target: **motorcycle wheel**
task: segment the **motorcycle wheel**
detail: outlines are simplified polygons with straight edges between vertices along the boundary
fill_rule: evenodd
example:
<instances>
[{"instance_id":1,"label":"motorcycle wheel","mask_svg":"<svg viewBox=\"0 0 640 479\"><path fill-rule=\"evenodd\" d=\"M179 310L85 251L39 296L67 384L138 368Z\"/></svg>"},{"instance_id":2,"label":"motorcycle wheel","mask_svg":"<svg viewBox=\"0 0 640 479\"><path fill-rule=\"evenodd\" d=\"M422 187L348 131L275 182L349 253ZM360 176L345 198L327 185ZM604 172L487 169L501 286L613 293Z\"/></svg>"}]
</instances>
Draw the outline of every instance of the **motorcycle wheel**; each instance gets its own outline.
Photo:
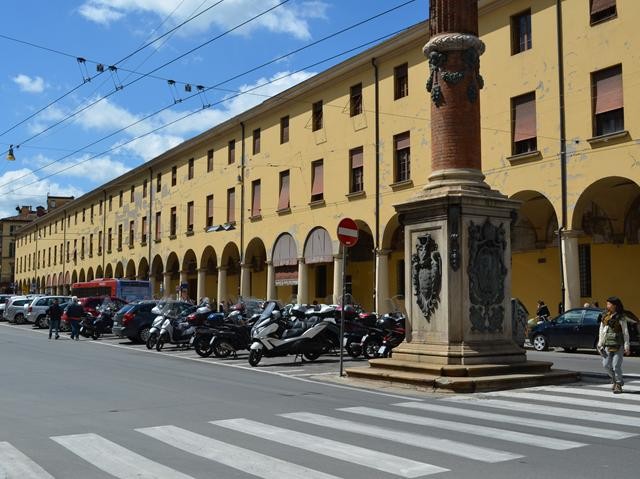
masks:
<instances>
[{"instance_id":1,"label":"motorcycle wheel","mask_svg":"<svg viewBox=\"0 0 640 479\"><path fill-rule=\"evenodd\" d=\"M249 364L253 367L257 366L259 363L262 357L262 351L258 350L250 350L249 355Z\"/></svg>"},{"instance_id":2,"label":"motorcycle wheel","mask_svg":"<svg viewBox=\"0 0 640 479\"><path fill-rule=\"evenodd\" d=\"M93 340L97 340L100 336L100 333L96 332L94 332L91 337L92 337Z\"/></svg>"},{"instance_id":3,"label":"motorcycle wheel","mask_svg":"<svg viewBox=\"0 0 640 479\"><path fill-rule=\"evenodd\" d=\"M362 353L365 359L370 360L368 359L373 359L379 357L378 351L381 345L381 340L375 337L368 337L362 345Z\"/></svg>"},{"instance_id":4,"label":"motorcycle wheel","mask_svg":"<svg viewBox=\"0 0 640 479\"><path fill-rule=\"evenodd\" d=\"M306 352L308 353L303 353L303 357L309 361L314 361L320 357L320 353L318 352Z\"/></svg>"},{"instance_id":5,"label":"motorcycle wheel","mask_svg":"<svg viewBox=\"0 0 640 479\"><path fill-rule=\"evenodd\" d=\"M350 357L354 358L352 359L356 359L360 356L361 352L361 348L358 344L356 348L356 343L350 343L346 346L346 350Z\"/></svg>"},{"instance_id":6,"label":"motorcycle wheel","mask_svg":"<svg viewBox=\"0 0 640 479\"><path fill-rule=\"evenodd\" d=\"M151 350L155 347L158 340L158 336L157 333L154 333L150 334L146 342L146 345L147 349Z\"/></svg>"},{"instance_id":7,"label":"motorcycle wheel","mask_svg":"<svg viewBox=\"0 0 640 479\"><path fill-rule=\"evenodd\" d=\"M220 339L216 338L211 348L214 355L218 358L225 358L231 355L233 348L227 342Z\"/></svg>"},{"instance_id":8,"label":"motorcycle wheel","mask_svg":"<svg viewBox=\"0 0 640 479\"><path fill-rule=\"evenodd\" d=\"M158 339L155 345L156 351L160 352L163 349L164 343L165 342L160 339Z\"/></svg>"},{"instance_id":9,"label":"motorcycle wheel","mask_svg":"<svg viewBox=\"0 0 640 479\"><path fill-rule=\"evenodd\" d=\"M90 336L85 327L83 325L80 329L80 335L81 335L86 338L89 338Z\"/></svg>"},{"instance_id":10,"label":"motorcycle wheel","mask_svg":"<svg viewBox=\"0 0 640 479\"><path fill-rule=\"evenodd\" d=\"M200 336L195 339L193 346L196 352L199 356L204 357L209 357L214 351L213 347L209 344L210 342L206 336Z\"/></svg>"}]
</instances>

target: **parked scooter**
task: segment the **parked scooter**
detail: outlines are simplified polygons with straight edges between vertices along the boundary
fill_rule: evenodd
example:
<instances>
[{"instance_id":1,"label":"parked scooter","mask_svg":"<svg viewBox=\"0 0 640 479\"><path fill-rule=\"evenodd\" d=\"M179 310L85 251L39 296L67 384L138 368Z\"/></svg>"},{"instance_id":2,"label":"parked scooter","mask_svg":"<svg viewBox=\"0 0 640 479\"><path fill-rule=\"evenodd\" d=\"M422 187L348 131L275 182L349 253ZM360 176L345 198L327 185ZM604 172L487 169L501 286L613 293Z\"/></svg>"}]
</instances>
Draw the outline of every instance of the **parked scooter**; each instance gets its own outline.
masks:
<instances>
[{"instance_id":1,"label":"parked scooter","mask_svg":"<svg viewBox=\"0 0 640 479\"><path fill-rule=\"evenodd\" d=\"M209 344L211 352L218 358L225 358L232 354L237 358L237 351L242 350L248 350L251 344L251 331L253 326L262 315L256 314L246 320L239 314L231 313L221 327L212 336Z\"/></svg>"},{"instance_id":2,"label":"parked scooter","mask_svg":"<svg viewBox=\"0 0 640 479\"><path fill-rule=\"evenodd\" d=\"M160 303L152 309L152 313L157 314L151 326L146 344L147 349L152 349L156 347L162 326L167 317L176 317L183 314L187 315L195 311L195 306L189 303L181 301L169 300Z\"/></svg>"},{"instance_id":3,"label":"parked scooter","mask_svg":"<svg viewBox=\"0 0 640 479\"><path fill-rule=\"evenodd\" d=\"M317 359L320 355L329 351L334 348L334 344L338 341L339 331L333 318L322 319L318 317L309 319L298 319L291 325L286 317L282 315L280 305L274 301L269 301L266 305L263 312L252 329L252 341L249 354L249 364L256 367L263 356L268 357L285 356L291 354L302 357L310 361Z\"/></svg>"},{"instance_id":4,"label":"parked scooter","mask_svg":"<svg viewBox=\"0 0 640 479\"><path fill-rule=\"evenodd\" d=\"M195 332L190 341L190 346L193 346L197 354L202 357L209 357L213 352L210 345L211 339L218 329L222 327L225 320L224 313L218 312L212 312L207 317L203 324L197 324L196 327Z\"/></svg>"},{"instance_id":5,"label":"parked scooter","mask_svg":"<svg viewBox=\"0 0 640 479\"><path fill-rule=\"evenodd\" d=\"M89 338L90 336L93 340L97 340L102 335L111 333L113 325L113 317L115 313L115 306L108 305L103 307L98 308L98 315L96 318L87 312L83 317L80 328L80 334L84 337Z\"/></svg>"},{"instance_id":6,"label":"parked scooter","mask_svg":"<svg viewBox=\"0 0 640 479\"><path fill-rule=\"evenodd\" d=\"M161 327L155 347L157 351L161 351L166 343L168 343L189 348L190 341L197 328L188 321L185 314L174 316L167 314Z\"/></svg>"}]
</instances>

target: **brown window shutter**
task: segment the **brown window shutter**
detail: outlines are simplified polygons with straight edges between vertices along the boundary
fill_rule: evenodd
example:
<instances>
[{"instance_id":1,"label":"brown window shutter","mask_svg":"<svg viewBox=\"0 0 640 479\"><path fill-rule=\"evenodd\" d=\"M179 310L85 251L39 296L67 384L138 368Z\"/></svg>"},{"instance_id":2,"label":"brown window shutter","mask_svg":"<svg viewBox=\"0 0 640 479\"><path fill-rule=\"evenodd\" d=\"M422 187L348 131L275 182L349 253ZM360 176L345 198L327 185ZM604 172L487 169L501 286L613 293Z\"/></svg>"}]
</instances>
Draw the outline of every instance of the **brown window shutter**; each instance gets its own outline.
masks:
<instances>
[{"instance_id":1,"label":"brown window shutter","mask_svg":"<svg viewBox=\"0 0 640 479\"><path fill-rule=\"evenodd\" d=\"M313 196L316 195L323 194L323 166L322 162L317 162L314 166L313 179L313 183L311 195Z\"/></svg>"},{"instance_id":2,"label":"brown window shutter","mask_svg":"<svg viewBox=\"0 0 640 479\"><path fill-rule=\"evenodd\" d=\"M253 185L252 192L252 216L258 216L260 213L260 181L254 181L252 187Z\"/></svg>"},{"instance_id":3,"label":"brown window shutter","mask_svg":"<svg viewBox=\"0 0 640 479\"><path fill-rule=\"evenodd\" d=\"M621 68L620 66L594 73L594 79L596 100L595 107L595 114L598 114L623 108L623 102L622 79Z\"/></svg>"},{"instance_id":4,"label":"brown window shutter","mask_svg":"<svg viewBox=\"0 0 640 479\"><path fill-rule=\"evenodd\" d=\"M534 94L528 94L514 99L514 136L513 141L516 142L529 139L536 138L537 134L536 129L537 128L536 121L535 96Z\"/></svg>"},{"instance_id":5,"label":"brown window shutter","mask_svg":"<svg viewBox=\"0 0 640 479\"><path fill-rule=\"evenodd\" d=\"M278 209L280 210L284 209L289 208L290 204L289 179L289 174L281 175L281 186L278 204Z\"/></svg>"},{"instance_id":6,"label":"brown window shutter","mask_svg":"<svg viewBox=\"0 0 640 479\"><path fill-rule=\"evenodd\" d=\"M362 147L351 150L351 168L353 169L358 168L363 166L363 148Z\"/></svg>"},{"instance_id":7,"label":"brown window shutter","mask_svg":"<svg viewBox=\"0 0 640 479\"><path fill-rule=\"evenodd\" d=\"M399 134L395 136L395 144L396 150L400 150L411 147L410 146L410 136L409 131L405 133Z\"/></svg>"},{"instance_id":8,"label":"brown window shutter","mask_svg":"<svg viewBox=\"0 0 640 479\"><path fill-rule=\"evenodd\" d=\"M616 6L616 0L591 0L591 15L596 14Z\"/></svg>"},{"instance_id":9,"label":"brown window shutter","mask_svg":"<svg viewBox=\"0 0 640 479\"><path fill-rule=\"evenodd\" d=\"M235 220L235 191L236 190L232 189L228 191L228 206L227 204L228 213L227 211L228 222L234 222Z\"/></svg>"}]
</instances>

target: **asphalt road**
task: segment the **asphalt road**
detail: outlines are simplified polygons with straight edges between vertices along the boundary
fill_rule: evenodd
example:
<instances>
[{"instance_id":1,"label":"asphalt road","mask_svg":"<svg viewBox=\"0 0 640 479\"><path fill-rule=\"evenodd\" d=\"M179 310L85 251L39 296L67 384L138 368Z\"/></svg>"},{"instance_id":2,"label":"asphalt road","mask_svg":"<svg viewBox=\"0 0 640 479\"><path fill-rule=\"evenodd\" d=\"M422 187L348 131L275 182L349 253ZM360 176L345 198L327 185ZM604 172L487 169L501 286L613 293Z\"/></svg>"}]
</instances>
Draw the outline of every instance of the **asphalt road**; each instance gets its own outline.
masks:
<instances>
[{"instance_id":1,"label":"asphalt road","mask_svg":"<svg viewBox=\"0 0 640 479\"><path fill-rule=\"evenodd\" d=\"M316 364L292 365L292 358L271 359L252 369L244 360L199 359L192 351L150 351L113 338L96 341L47 340L45 332L0 323L0 478L210 478L250 478L295 479L432 477L451 478L575 478L636 477L640 461L640 381L628 381L625 395L611 395L608 385L597 382L468 396L439 396L405 390L357 389L348 381L335 378L335 357Z\"/></svg>"}]
</instances>

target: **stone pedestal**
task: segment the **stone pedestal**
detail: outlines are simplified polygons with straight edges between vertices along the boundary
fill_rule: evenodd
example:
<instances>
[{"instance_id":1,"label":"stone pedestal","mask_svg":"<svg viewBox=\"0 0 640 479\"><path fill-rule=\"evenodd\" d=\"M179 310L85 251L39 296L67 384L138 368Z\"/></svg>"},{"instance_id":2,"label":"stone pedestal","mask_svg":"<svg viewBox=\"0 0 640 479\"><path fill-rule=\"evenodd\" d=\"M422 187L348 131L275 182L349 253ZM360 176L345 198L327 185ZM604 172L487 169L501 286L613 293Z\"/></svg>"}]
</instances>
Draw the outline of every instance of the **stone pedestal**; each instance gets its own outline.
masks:
<instances>
[{"instance_id":1,"label":"stone pedestal","mask_svg":"<svg viewBox=\"0 0 640 479\"><path fill-rule=\"evenodd\" d=\"M524 351L513 342L510 315L510 226L519 204L491 190L482 183L476 183L475 189L469 185L449 185L426 189L424 193L410 202L396 206L405 230L405 255L407 267L405 281L407 288L406 303L408 319L406 344L396 350L393 355L399 359L444 364L518 363L526 360Z\"/></svg>"}]
</instances>

